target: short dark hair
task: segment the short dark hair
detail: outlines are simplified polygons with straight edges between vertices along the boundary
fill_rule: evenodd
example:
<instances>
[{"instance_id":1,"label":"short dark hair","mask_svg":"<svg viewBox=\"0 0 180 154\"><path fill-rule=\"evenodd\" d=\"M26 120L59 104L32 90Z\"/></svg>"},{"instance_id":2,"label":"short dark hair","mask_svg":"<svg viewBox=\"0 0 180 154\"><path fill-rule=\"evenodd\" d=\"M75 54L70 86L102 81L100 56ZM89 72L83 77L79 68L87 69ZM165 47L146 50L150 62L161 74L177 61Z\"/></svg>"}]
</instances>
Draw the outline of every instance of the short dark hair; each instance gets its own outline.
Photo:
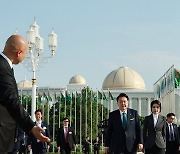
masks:
<instances>
[{"instance_id":1,"label":"short dark hair","mask_svg":"<svg viewBox=\"0 0 180 154\"><path fill-rule=\"evenodd\" d=\"M175 116L175 114L173 113L168 113L167 116L167 118L173 116Z\"/></svg>"},{"instance_id":2,"label":"short dark hair","mask_svg":"<svg viewBox=\"0 0 180 154\"><path fill-rule=\"evenodd\" d=\"M63 121L65 120L69 120L66 116L65 118L64 116Z\"/></svg>"},{"instance_id":3,"label":"short dark hair","mask_svg":"<svg viewBox=\"0 0 180 154\"><path fill-rule=\"evenodd\" d=\"M129 102L129 98L128 95L124 93L120 93L116 100L117 100L118 103L119 98L122 97L126 97Z\"/></svg>"},{"instance_id":4,"label":"short dark hair","mask_svg":"<svg viewBox=\"0 0 180 154\"><path fill-rule=\"evenodd\" d=\"M160 113L161 111L161 102L158 100L153 100L151 103L151 112L152 110L152 106L155 104L159 105L160 109Z\"/></svg>"},{"instance_id":5,"label":"short dark hair","mask_svg":"<svg viewBox=\"0 0 180 154\"><path fill-rule=\"evenodd\" d=\"M42 114L42 110L38 109L35 111L35 115L38 111L39 112Z\"/></svg>"}]
</instances>

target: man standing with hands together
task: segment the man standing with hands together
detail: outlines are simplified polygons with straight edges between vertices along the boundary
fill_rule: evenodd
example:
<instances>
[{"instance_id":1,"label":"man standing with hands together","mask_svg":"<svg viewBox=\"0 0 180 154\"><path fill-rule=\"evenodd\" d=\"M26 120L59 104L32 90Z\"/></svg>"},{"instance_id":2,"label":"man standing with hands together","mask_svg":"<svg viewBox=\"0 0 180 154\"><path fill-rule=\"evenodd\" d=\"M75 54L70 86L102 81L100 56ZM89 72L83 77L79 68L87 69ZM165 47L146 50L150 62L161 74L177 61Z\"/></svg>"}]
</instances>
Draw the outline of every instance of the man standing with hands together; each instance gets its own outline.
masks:
<instances>
[{"instance_id":1,"label":"man standing with hands together","mask_svg":"<svg viewBox=\"0 0 180 154\"><path fill-rule=\"evenodd\" d=\"M76 137L75 132L73 128L69 126L69 120L66 116L64 119L63 117L63 126L58 129L57 136L57 147L58 151L62 154L70 154L72 149L73 149L74 145L76 145L77 141L76 142Z\"/></svg>"}]
</instances>

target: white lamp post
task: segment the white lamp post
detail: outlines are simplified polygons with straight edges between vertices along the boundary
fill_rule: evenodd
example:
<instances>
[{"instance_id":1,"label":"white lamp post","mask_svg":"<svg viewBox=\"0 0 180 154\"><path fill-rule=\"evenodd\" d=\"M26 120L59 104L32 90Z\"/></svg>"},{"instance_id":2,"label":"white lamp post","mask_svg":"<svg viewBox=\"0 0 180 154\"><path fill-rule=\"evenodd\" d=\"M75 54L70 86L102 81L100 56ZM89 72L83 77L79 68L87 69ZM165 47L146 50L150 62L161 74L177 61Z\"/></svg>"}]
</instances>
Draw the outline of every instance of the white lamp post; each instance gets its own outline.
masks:
<instances>
[{"instance_id":1,"label":"white lamp post","mask_svg":"<svg viewBox=\"0 0 180 154\"><path fill-rule=\"evenodd\" d=\"M49 48L51 51L51 56L47 57L43 56L43 39L44 38L40 37L39 31L39 27L36 22L35 20L34 23L35 24L30 25L30 29L27 32L27 40L29 45L29 49L28 53L24 62L24 64L28 69L28 70L33 72L32 85L32 96L31 113L31 117L33 121L35 121L35 117L34 113L36 109L36 81L35 72L39 70L41 65L48 61L49 58L53 58L51 57L55 55L54 54L55 49L57 46L57 35L52 31L48 36Z\"/></svg>"}]
</instances>

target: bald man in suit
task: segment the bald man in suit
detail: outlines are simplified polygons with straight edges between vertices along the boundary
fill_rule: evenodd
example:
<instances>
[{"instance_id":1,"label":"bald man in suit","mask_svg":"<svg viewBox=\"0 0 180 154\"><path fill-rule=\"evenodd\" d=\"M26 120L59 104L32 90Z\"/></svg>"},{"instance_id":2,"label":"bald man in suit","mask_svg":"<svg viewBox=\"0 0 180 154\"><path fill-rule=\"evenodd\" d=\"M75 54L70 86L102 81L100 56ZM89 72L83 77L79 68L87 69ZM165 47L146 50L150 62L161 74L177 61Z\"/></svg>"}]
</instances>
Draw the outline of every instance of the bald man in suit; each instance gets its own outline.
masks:
<instances>
[{"instance_id":1,"label":"bald man in suit","mask_svg":"<svg viewBox=\"0 0 180 154\"><path fill-rule=\"evenodd\" d=\"M20 102L19 97L16 81L14 75L13 68L13 64L18 64L23 61L27 53L28 49L28 44L27 42L22 36L18 35L11 35L6 42L4 49L2 53L0 53L0 154L5 154L12 151L14 146L15 132L17 123L27 134L31 133L36 137L42 141L50 141L50 139L49 138L44 136L41 132L44 131L41 127L37 127L31 119L27 112L25 111Z\"/></svg>"}]
</instances>

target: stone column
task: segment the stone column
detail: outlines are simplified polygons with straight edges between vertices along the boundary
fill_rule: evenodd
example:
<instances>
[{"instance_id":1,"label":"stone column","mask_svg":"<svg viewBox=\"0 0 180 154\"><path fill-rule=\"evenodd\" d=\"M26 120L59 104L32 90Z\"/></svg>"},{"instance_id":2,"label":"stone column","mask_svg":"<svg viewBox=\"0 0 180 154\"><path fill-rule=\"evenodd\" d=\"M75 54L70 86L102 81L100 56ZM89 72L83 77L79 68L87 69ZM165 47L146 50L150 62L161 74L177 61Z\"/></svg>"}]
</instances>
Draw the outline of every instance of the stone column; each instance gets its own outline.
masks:
<instances>
[{"instance_id":1,"label":"stone column","mask_svg":"<svg viewBox=\"0 0 180 154\"><path fill-rule=\"evenodd\" d=\"M141 98L139 96L138 101L138 113L141 117Z\"/></svg>"},{"instance_id":2,"label":"stone column","mask_svg":"<svg viewBox=\"0 0 180 154\"><path fill-rule=\"evenodd\" d=\"M148 116L151 112L151 107L150 106L151 100L152 99L148 97L147 110L147 114Z\"/></svg>"},{"instance_id":3,"label":"stone column","mask_svg":"<svg viewBox=\"0 0 180 154\"><path fill-rule=\"evenodd\" d=\"M132 98L129 98L129 108L132 108Z\"/></svg>"}]
</instances>

